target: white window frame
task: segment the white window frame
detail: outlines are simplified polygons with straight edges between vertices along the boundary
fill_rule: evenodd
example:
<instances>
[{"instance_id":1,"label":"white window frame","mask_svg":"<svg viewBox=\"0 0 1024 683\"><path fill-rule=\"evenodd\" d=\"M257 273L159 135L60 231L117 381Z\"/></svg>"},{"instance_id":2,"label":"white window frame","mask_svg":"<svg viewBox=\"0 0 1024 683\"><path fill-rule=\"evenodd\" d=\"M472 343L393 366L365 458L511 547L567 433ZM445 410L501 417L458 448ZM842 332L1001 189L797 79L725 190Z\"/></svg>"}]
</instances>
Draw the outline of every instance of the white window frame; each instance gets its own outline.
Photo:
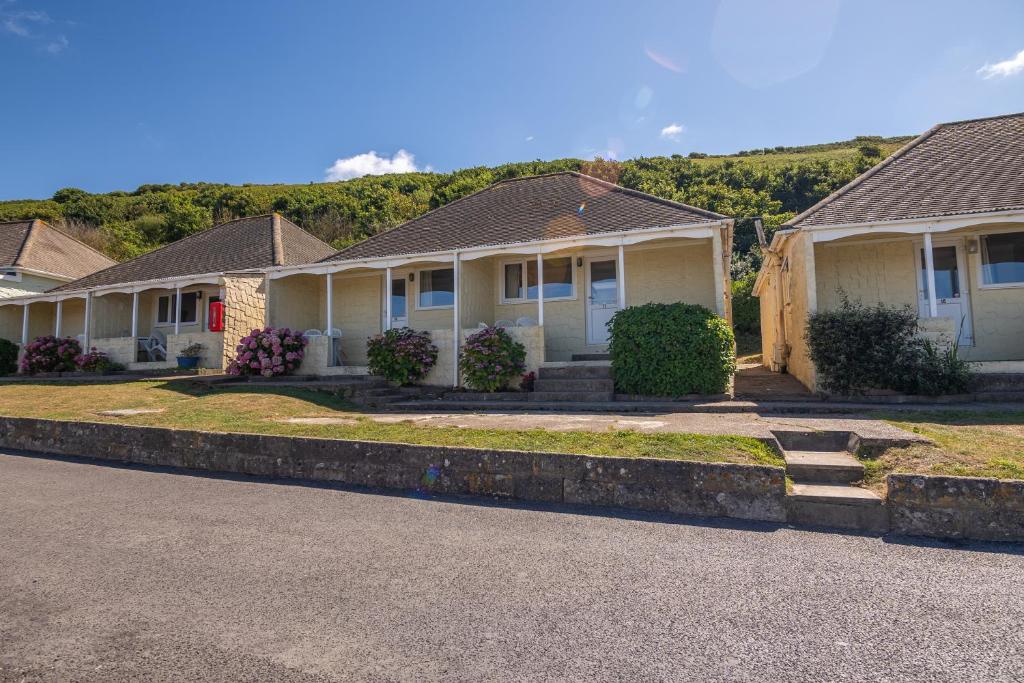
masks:
<instances>
[{"instance_id":1,"label":"white window frame","mask_svg":"<svg viewBox=\"0 0 1024 683\"><path fill-rule=\"evenodd\" d=\"M521 264L525 286L528 261L536 262L536 255L519 258L508 258L500 261L498 271L498 292L499 303L503 305L534 304L538 301L527 297L519 298L506 298L505 293L505 266L513 264ZM577 255L555 255L547 256L543 259L546 261L558 258L568 258L570 263L571 283L571 292L570 296L550 297L544 297L544 302L572 301L577 299L578 294L577 283L577 272L576 261Z\"/></svg>"},{"instance_id":2,"label":"white window frame","mask_svg":"<svg viewBox=\"0 0 1024 683\"><path fill-rule=\"evenodd\" d=\"M22 275L21 271L4 269L5 270L0 270L0 280L18 282L22 281Z\"/></svg>"},{"instance_id":3,"label":"white window frame","mask_svg":"<svg viewBox=\"0 0 1024 683\"><path fill-rule=\"evenodd\" d=\"M160 295L157 297L156 304L154 311L154 327L174 327L175 323L174 316L171 315L171 302L176 299L176 293L171 293L167 295ZM199 324L201 315L200 304L200 292L198 291L182 292L182 300L186 296L196 296L196 306L195 308L196 318L192 320L181 319L180 325L194 325ZM169 321L163 322L159 321L160 303L162 299L168 299L168 313Z\"/></svg>"},{"instance_id":4,"label":"white window frame","mask_svg":"<svg viewBox=\"0 0 1024 683\"><path fill-rule=\"evenodd\" d=\"M992 230L972 236L968 236L967 239L977 238L978 242L976 255L977 275L977 285L979 289L984 290L1015 289L1024 288L1024 281L1007 283L986 283L984 279L984 238L991 235L1001 235L1009 233L1020 233L1024 234L1024 230L1019 227L1015 227L1002 230Z\"/></svg>"},{"instance_id":5,"label":"white window frame","mask_svg":"<svg viewBox=\"0 0 1024 683\"><path fill-rule=\"evenodd\" d=\"M433 306L423 306L420 304L421 298L421 292L420 290L423 279L422 275L426 272L433 272L443 270L450 270L454 271L454 266L443 266L439 267L419 269L415 270L416 290L416 294L414 302L415 310L419 311L440 310L453 310L454 305L452 304ZM459 286L453 277L453 287ZM408 318L409 307L407 300L406 310ZM408 284L406 286L408 291Z\"/></svg>"}]
</instances>

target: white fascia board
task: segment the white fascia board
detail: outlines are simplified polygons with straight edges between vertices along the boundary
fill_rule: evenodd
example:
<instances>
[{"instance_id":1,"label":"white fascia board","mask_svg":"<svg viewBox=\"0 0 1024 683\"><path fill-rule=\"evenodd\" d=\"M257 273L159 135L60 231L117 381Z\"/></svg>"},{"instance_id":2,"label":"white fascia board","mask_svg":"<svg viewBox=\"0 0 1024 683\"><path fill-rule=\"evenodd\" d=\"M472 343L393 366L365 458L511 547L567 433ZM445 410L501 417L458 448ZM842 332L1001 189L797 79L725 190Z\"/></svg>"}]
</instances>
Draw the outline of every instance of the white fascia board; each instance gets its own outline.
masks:
<instances>
[{"instance_id":1,"label":"white fascia board","mask_svg":"<svg viewBox=\"0 0 1024 683\"><path fill-rule=\"evenodd\" d=\"M924 218L824 226L817 227L809 226L800 228L811 234L815 243L826 242L857 235L891 232L909 234L938 233L951 231L968 227L998 223L1024 222L1024 210L962 214Z\"/></svg>"}]
</instances>

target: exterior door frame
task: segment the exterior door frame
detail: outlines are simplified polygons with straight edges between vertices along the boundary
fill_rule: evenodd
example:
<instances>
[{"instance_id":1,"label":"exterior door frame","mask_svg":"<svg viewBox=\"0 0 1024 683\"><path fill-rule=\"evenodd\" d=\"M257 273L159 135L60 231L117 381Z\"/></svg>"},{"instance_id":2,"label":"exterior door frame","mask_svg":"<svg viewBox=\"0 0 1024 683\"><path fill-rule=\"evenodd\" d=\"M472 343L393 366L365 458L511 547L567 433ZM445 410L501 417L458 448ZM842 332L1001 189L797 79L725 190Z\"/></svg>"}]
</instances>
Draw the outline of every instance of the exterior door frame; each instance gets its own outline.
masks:
<instances>
[{"instance_id":1,"label":"exterior door frame","mask_svg":"<svg viewBox=\"0 0 1024 683\"><path fill-rule=\"evenodd\" d=\"M933 250L940 247L955 247L960 294L959 299L962 315L962 320L954 320L959 343L964 346L974 346L973 318L971 307L970 279L967 270L967 263L965 241L963 237L937 237L933 236L932 243ZM922 260L924 245L923 240L915 240L914 245L918 307L918 315L924 318L928 317L927 301L921 294L927 290L926 283L922 282L925 276L925 265Z\"/></svg>"},{"instance_id":2,"label":"exterior door frame","mask_svg":"<svg viewBox=\"0 0 1024 683\"><path fill-rule=\"evenodd\" d=\"M616 287L618 287L618 278L622 277L619 271L616 252L603 252L593 253L584 256L584 291L582 297L585 309L585 340L587 346L607 346L607 341L593 341L591 334L592 325L591 298L591 267L593 262L599 262L608 261L612 262L615 268L616 280ZM618 302L616 297L615 306L618 311Z\"/></svg>"}]
</instances>

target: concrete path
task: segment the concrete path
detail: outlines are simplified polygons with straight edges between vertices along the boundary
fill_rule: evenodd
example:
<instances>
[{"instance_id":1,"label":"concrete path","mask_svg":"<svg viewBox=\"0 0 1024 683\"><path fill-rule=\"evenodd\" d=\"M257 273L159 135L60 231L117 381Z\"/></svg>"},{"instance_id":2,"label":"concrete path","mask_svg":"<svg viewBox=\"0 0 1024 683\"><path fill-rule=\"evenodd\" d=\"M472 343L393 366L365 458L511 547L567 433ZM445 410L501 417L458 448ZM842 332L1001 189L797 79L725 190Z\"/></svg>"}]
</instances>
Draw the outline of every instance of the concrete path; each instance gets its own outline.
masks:
<instances>
[{"instance_id":1,"label":"concrete path","mask_svg":"<svg viewBox=\"0 0 1024 683\"><path fill-rule=\"evenodd\" d=\"M1024 547L961 545L821 533L766 525L645 516L609 516L562 508L499 506L480 501L424 499L0 454L0 680L282 680L393 680L1008 681L1024 679Z\"/></svg>"}]
</instances>

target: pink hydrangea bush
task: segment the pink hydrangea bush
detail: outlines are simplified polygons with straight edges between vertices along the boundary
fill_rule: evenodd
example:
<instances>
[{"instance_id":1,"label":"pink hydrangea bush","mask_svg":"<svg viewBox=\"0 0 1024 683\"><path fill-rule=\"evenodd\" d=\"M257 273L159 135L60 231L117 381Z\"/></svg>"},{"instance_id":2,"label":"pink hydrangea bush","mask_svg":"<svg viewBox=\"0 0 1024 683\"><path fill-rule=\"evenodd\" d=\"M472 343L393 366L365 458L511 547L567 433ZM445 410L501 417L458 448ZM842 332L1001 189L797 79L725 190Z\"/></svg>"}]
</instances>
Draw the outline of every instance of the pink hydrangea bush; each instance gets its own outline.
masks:
<instances>
[{"instance_id":1,"label":"pink hydrangea bush","mask_svg":"<svg viewBox=\"0 0 1024 683\"><path fill-rule=\"evenodd\" d=\"M91 347L88 353L82 353L75 358L75 363L78 370L85 372L103 373L108 371L123 370L124 366L115 362L105 353L100 351L95 347Z\"/></svg>"},{"instance_id":2,"label":"pink hydrangea bush","mask_svg":"<svg viewBox=\"0 0 1024 683\"><path fill-rule=\"evenodd\" d=\"M287 328L276 328L268 327L263 329L254 329L246 336L242 338L236 348L237 355L227 369L228 374L238 376L250 376L255 375L270 377L291 374L300 367L308 341L301 332Z\"/></svg>"},{"instance_id":3,"label":"pink hydrangea bush","mask_svg":"<svg viewBox=\"0 0 1024 683\"><path fill-rule=\"evenodd\" d=\"M20 363L21 372L28 374L33 374L44 372L74 371L78 369L76 362L82 351L81 346L77 339L71 338L60 338L50 335L36 338L25 346L24 354Z\"/></svg>"},{"instance_id":4,"label":"pink hydrangea bush","mask_svg":"<svg viewBox=\"0 0 1024 683\"><path fill-rule=\"evenodd\" d=\"M432 342L429 332L415 330L405 327L386 331L369 339L367 344L369 372L404 386L416 384L423 379L436 364L438 349Z\"/></svg>"},{"instance_id":5,"label":"pink hydrangea bush","mask_svg":"<svg viewBox=\"0 0 1024 683\"><path fill-rule=\"evenodd\" d=\"M462 375L467 385L480 391L491 392L507 389L514 378L519 378L525 369L526 350L522 344L512 338L505 329L497 327L488 327L467 337L462 349L459 361Z\"/></svg>"}]
</instances>

